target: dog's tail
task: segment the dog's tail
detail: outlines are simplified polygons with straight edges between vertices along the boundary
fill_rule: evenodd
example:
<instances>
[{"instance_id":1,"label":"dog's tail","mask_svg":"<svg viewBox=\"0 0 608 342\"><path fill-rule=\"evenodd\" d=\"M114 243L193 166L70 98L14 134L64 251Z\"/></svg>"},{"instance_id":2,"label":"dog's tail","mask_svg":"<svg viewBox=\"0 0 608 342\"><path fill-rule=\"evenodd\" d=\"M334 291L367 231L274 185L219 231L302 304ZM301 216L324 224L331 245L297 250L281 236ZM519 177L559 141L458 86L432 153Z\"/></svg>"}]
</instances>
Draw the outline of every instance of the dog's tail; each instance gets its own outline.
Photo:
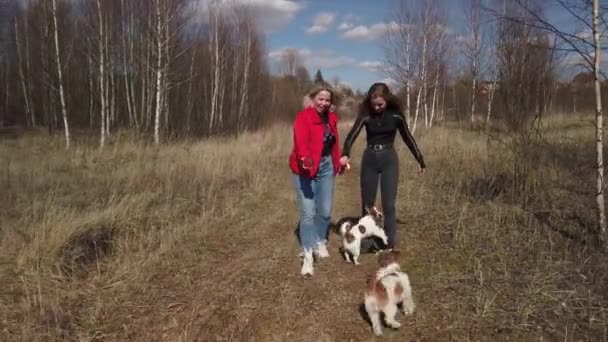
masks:
<instances>
[{"instance_id":1,"label":"dog's tail","mask_svg":"<svg viewBox=\"0 0 608 342\"><path fill-rule=\"evenodd\" d=\"M335 222L330 223L330 229L332 229L335 233L339 235L344 233L341 228L346 224L344 223L349 223L349 225L354 225L359 219L358 217L354 217L348 216L340 219L337 222L333 223Z\"/></svg>"}]
</instances>

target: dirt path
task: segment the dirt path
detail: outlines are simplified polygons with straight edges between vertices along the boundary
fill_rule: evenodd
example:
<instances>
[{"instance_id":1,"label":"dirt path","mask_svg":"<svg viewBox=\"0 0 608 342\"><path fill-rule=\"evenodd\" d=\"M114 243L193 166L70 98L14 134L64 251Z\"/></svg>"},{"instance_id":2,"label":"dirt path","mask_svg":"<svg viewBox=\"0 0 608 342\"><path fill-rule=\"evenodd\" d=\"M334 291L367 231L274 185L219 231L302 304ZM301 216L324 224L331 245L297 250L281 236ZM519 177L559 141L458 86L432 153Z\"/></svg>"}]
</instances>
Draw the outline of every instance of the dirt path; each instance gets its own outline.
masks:
<instances>
[{"instance_id":1,"label":"dirt path","mask_svg":"<svg viewBox=\"0 0 608 342\"><path fill-rule=\"evenodd\" d=\"M190 305L197 313L182 336L216 340L294 341L367 341L373 338L370 327L364 318L361 307L366 275L377 267L375 256L368 254L363 257L359 267L346 263L338 253L339 239L333 233L330 238L330 258L321 261L315 265L315 276L308 280L299 274L300 262L296 237L293 231L298 217L288 171L276 175L276 188L283 191L264 193L252 211L264 210L267 214L261 222L245 218L240 226L213 233L208 239L218 244L213 249L226 251L224 255L217 255L193 272L200 274L208 273L207 277L200 277L194 291L210 294L203 299ZM359 209L357 167L347 177L339 177L336 186L334 220L346 215L356 215ZM418 333L417 318L400 315L398 318L404 326L397 332L385 327L384 341L406 341L415 340ZM420 290L414 289L415 296L420 297ZM251 229L241 233L249 224ZM407 250L413 250L417 246L409 246Z\"/></svg>"}]
</instances>

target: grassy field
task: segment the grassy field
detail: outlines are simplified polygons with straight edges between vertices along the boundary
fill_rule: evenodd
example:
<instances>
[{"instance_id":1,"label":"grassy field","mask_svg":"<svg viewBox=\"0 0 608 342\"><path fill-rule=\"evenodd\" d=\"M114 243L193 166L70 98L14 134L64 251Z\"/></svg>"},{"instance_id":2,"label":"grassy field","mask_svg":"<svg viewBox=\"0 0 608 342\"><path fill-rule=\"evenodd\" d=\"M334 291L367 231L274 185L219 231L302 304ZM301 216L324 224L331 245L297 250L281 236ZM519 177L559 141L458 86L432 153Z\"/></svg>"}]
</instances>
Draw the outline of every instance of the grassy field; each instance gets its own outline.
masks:
<instances>
[{"instance_id":1,"label":"grassy field","mask_svg":"<svg viewBox=\"0 0 608 342\"><path fill-rule=\"evenodd\" d=\"M397 332L386 328L384 338L374 338L361 310L366 275L377 266L374 255L364 255L360 266L349 265L338 255L339 237L331 235L330 258L317 263L313 279L300 277L296 235L297 211L287 160L291 145L290 127L282 126L232 139L215 139L167 144L158 150L126 135L113 137L113 143L100 153L93 138L75 137L73 152L65 153L62 140L35 133L0 138L0 340L5 341L555 341L608 341L608 262L594 241L594 127L591 118L557 118L546 120L542 138L525 147L522 139L446 126L419 131L417 139L429 166L425 175L417 176L415 162L403 143L399 141L401 175L397 202L402 266L410 275L418 311L411 317L397 316L404 326ZM358 172L365 136L363 132L354 146L352 171L337 179L333 219L359 214Z\"/></svg>"}]
</instances>

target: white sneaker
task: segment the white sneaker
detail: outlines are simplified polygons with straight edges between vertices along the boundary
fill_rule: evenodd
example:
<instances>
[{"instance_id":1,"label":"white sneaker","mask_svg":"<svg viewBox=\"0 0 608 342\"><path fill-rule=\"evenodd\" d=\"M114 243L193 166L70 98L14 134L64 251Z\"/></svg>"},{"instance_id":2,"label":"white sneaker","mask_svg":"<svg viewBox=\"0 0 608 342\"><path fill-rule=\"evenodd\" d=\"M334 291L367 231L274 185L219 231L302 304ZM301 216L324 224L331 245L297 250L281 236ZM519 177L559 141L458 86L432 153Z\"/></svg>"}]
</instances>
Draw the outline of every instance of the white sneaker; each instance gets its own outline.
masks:
<instances>
[{"instance_id":1,"label":"white sneaker","mask_svg":"<svg viewBox=\"0 0 608 342\"><path fill-rule=\"evenodd\" d=\"M318 258L328 258L329 256L328 250L327 249L326 242L318 242L314 251L314 252Z\"/></svg>"},{"instance_id":2,"label":"white sneaker","mask_svg":"<svg viewBox=\"0 0 608 342\"><path fill-rule=\"evenodd\" d=\"M314 263L312 251L309 250L304 252L303 260L302 263L301 274L305 276L308 275L312 276L314 272L313 267L313 261Z\"/></svg>"}]
</instances>

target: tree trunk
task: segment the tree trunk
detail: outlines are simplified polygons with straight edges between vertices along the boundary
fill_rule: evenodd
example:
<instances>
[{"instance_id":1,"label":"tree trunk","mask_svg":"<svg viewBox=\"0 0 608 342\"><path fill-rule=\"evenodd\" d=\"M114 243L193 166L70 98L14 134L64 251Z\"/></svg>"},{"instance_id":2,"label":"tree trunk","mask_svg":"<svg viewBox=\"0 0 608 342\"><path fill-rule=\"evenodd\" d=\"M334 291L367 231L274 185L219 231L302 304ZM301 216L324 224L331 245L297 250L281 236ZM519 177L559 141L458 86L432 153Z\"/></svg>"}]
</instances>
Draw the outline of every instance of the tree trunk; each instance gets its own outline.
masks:
<instances>
[{"instance_id":1,"label":"tree trunk","mask_svg":"<svg viewBox=\"0 0 608 342\"><path fill-rule=\"evenodd\" d=\"M493 80L491 87L488 91L488 101L487 110L486 121L486 125L489 125L491 118L491 114L493 99L497 81Z\"/></svg>"},{"instance_id":2,"label":"tree trunk","mask_svg":"<svg viewBox=\"0 0 608 342\"><path fill-rule=\"evenodd\" d=\"M102 16L100 0L96 0L98 15L99 35L98 39L99 67L99 74L98 78L99 82L99 91L101 108L100 111L100 149L104 147L105 143L106 133L106 122L107 110L105 83L105 68L104 33L103 16Z\"/></svg>"},{"instance_id":3,"label":"tree trunk","mask_svg":"<svg viewBox=\"0 0 608 342\"><path fill-rule=\"evenodd\" d=\"M133 34L134 12L132 8L129 11L129 24L128 37L129 47L128 51L129 55L128 57L129 63L125 66L130 66L131 70L136 70L136 64L134 61L134 40L132 37ZM129 78L130 82L129 88L130 92L134 122L135 127L138 129L140 128L140 117L138 116L138 112L137 105L135 101L136 98L135 81L133 78Z\"/></svg>"},{"instance_id":4,"label":"tree trunk","mask_svg":"<svg viewBox=\"0 0 608 342\"><path fill-rule=\"evenodd\" d=\"M426 101L427 83L426 76L427 70L427 64L426 60L427 54L427 44L428 34L426 26L423 35L422 59L421 64L421 89L419 93L419 102L418 107L421 100L424 107L423 109L425 121L425 125L428 125L427 116L427 105Z\"/></svg>"},{"instance_id":5,"label":"tree trunk","mask_svg":"<svg viewBox=\"0 0 608 342\"><path fill-rule=\"evenodd\" d=\"M211 48L210 50L213 55L212 72L213 70L212 83L211 108L209 116L208 129L209 133L213 132L218 109L220 81L221 76L220 71L219 40L219 29L218 21L219 21L217 9L214 9L211 28L212 39L210 41Z\"/></svg>"},{"instance_id":6,"label":"tree trunk","mask_svg":"<svg viewBox=\"0 0 608 342\"><path fill-rule=\"evenodd\" d=\"M115 124L116 118L116 95L115 76L114 78L115 70L115 65L114 61L111 57L109 39L111 34L108 30L106 33L106 48L107 54L106 59L108 62L108 71L109 77L107 94L108 92L108 99L109 107L108 120L107 131L108 137L110 136Z\"/></svg>"},{"instance_id":7,"label":"tree trunk","mask_svg":"<svg viewBox=\"0 0 608 342\"><path fill-rule=\"evenodd\" d=\"M32 112L28 90L28 87L26 83L26 79L24 71L24 64L22 56L21 49L18 26L18 17L16 16L14 20L14 30L17 56L18 60L18 66L19 74L21 82L24 99L24 107L26 115L26 121L28 121L30 127L34 127L36 124L35 119Z\"/></svg>"},{"instance_id":8,"label":"tree trunk","mask_svg":"<svg viewBox=\"0 0 608 342\"><path fill-rule=\"evenodd\" d=\"M93 117L94 107L93 95L94 91L94 67L92 59L92 50L91 43L90 39L87 39L87 54L89 77L89 127L92 131L94 121Z\"/></svg>"},{"instance_id":9,"label":"tree trunk","mask_svg":"<svg viewBox=\"0 0 608 342\"><path fill-rule=\"evenodd\" d=\"M252 29L249 24L246 26L247 34L246 49L244 53L245 57L245 63L243 71L243 89L241 93L241 97L239 106L238 123L238 132L240 133L247 128L247 124L245 116L247 112L246 110L248 101L249 81L249 76L251 61ZM246 20L250 20L248 17Z\"/></svg>"},{"instance_id":10,"label":"tree trunk","mask_svg":"<svg viewBox=\"0 0 608 342\"><path fill-rule=\"evenodd\" d=\"M32 79L31 62L29 44L29 38L28 27L27 23L24 18L24 35L25 51L24 49L25 54L24 59L25 57L25 71L27 82L27 89L28 97L31 101L31 121L34 125L37 123L36 116L35 104L33 96L32 85L33 84Z\"/></svg>"},{"instance_id":11,"label":"tree trunk","mask_svg":"<svg viewBox=\"0 0 608 342\"><path fill-rule=\"evenodd\" d=\"M427 32L425 27L425 31L423 33L422 55L420 67L421 68L420 73L420 82L416 102L416 107L414 121L412 131L412 135L415 132L419 115L422 98L425 94L426 90L426 59L427 37Z\"/></svg>"},{"instance_id":12,"label":"tree trunk","mask_svg":"<svg viewBox=\"0 0 608 342\"><path fill-rule=\"evenodd\" d=\"M125 98L127 106L128 119L129 125L128 123L129 128L135 127L134 122L135 122L129 83L130 85L129 66L130 66L127 55L131 52L128 50L127 39L127 29L125 29L125 24L124 20L121 20L122 35L123 51L123 60L124 80ZM120 3L121 9L121 13L123 18L129 18L125 14L124 0L121 0ZM131 37L128 38L131 40Z\"/></svg>"},{"instance_id":13,"label":"tree trunk","mask_svg":"<svg viewBox=\"0 0 608 342\"><path fill-rule=\"evenodd\" d=\"M429 127L432 127L433 121L435 116L437 99L437 93L439 78L439 67L437 67L435 80L433 92L431 107L431 113L429 123Z\"/></svg>"},{"instance_id":14,"label":"tree trunk","mask_svg":"<svg viewBox=\"0 0 608 342\"><path fill-rule=\"evenodd\" d=\"M422 88L419 84L417 95L416 98L416 106L413 124L412 125L412 134L414 134L416 130L419 113Z\"/></svg>"},{"instance_id":15,"label":"tree trunk","mask_svg":"<svg viewBox=\"0 0 608 342\"><path fill-rule=\"evenodd\" d=\"M411 82L411 28L409 27L407 28L406 45L406 73L407 77L406 84L406 115L408 127L410 130L412 129L411 124L411 94L410 96L411 88L410 90Z\"/></svg>"},{"instance_id":16,"label":"tree trunk","mask_svg":"<svg viewBox=\"0 0 608 342\"><path fill-rule=\"evenodd\" d=\"M439 118L440 122L444 120L445 110L445 99L446 85L446 81L445 76L442 83L441 106L441 110Z\"/></svg>"},{"instance_id":17,"label":"tree trunk","mask_svg":"<svg viewBox=\"0 0 608 342\"><path fill-rule=\"evenodd\" d=\"M470 118L472 124L474 121L475 110L476 96L477 81L475 73L473 76L472 83L472 87L471 92L472 90L471 99L471 109ZM473 62L473 68L475 68L475 62Z\"/></svg>"},{"instance_id":18,"label":"tree trunk","mask_svg":"<svg viewBox=\"0 0 608 342\"><path fill-rule=\"evenodd\" d=\"M159 145L160 139L160 119L162 106L161 102L162 96L162 55L163 51L162 46L162 37L161 16L160 1L157 0L155 3L156 19L156 35L155 39L156 43L156 87L155 108L154 131L154 140L156 145Z\"/></svg>"},{"instance_id":19,"label":"tree trunk","mask_svg":"<svg viewBox=\"0 0 608 342\"><path fill-rule=\"evenodd\" d=\"M58 36L57 15L57 11L56 0L52 0L52 5L54 33L55 53L57 72L59 90L60 102L64 126L66 143L66 149L70 149L70 133L69 129L67 111L64 93L64 90L62 78L62 66L59 51L59 40Z\"/></svg>"},{"instance_id":20,"label":"tree trunk","mask_svg":"<svg viewBox=\"0 0 608 342\"><path fill-rule=\"evenodd\" d=\"M163 17L163 40L164 54L165 58L163 62L162 92L163 98L164 127L166 131L170 128L169 122L170 110L168 98L169 94L169 69L170 53L169 49L170 37L170 32L169 17L166 13L167 17Z\"/></svg>"},{"instance_id":21,"label":"tree trunk","mask_svg":"<svg viewBox=\"0 0 608 342\"><path fill-rule=\"evenodd\" d=\"M193 108L192 93L194 76L194 66L196 55L196 48L193 48L190 66L187 95L186 114L186 131L189 132L191 131L191 127L192 113Z\"/></svg>"},{"instance_id":22,"label":"tree trunk","mask_svg":"<svg viewBox=\"0 0 608 342\"><path fill-rule=\"evenodd\" d=\"M603 180L604 176L603 157L603 139L602 135L603 127L603 120L601 96L601 86L599 78L600 74L600 64L601 56L599 24L599 0L593 0L593 36L595 48L594 61L594 82L596 109L596 141L597 163L596 199L597 207L597 218L600 237L606 250L608 250L608 240L606 234L604 191Z\"/></svg>"}]
</instances>

